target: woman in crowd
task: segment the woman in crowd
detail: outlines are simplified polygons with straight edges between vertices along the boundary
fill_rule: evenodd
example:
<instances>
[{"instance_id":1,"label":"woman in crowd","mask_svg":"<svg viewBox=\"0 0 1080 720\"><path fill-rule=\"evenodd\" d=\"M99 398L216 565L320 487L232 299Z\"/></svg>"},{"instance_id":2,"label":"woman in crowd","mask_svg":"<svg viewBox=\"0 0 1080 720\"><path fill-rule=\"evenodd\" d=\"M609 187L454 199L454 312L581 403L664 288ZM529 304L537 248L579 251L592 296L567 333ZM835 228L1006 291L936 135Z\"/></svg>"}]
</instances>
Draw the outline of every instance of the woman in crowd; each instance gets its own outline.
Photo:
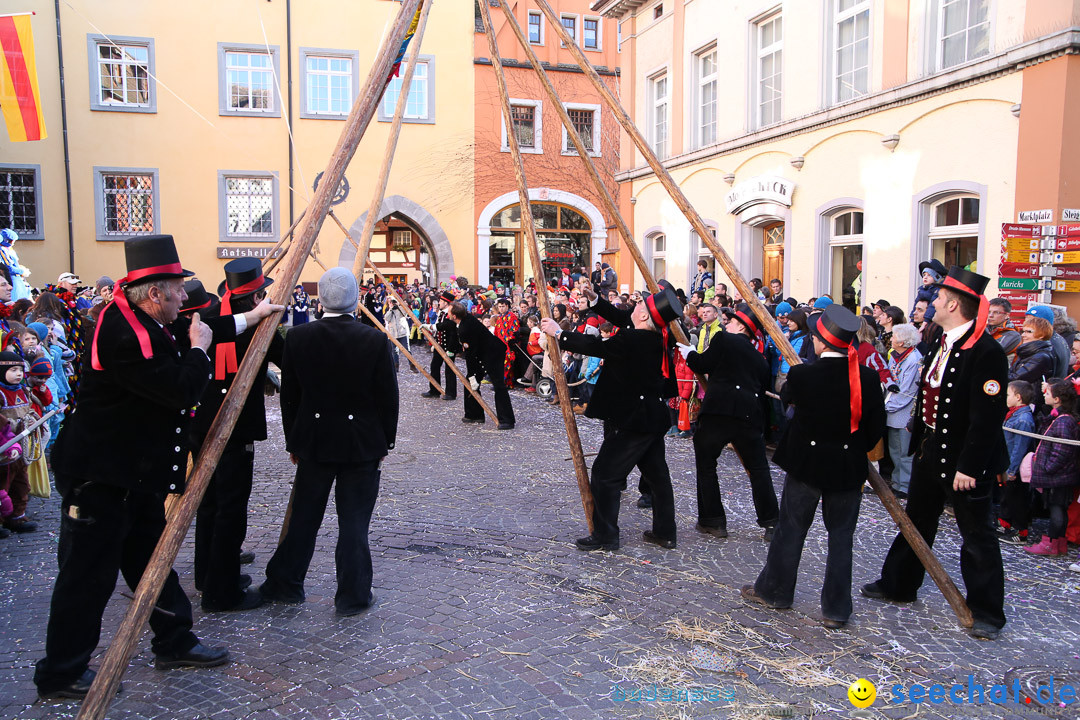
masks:
<instances>
[{"instance_id":1,"label":"woman in crowd","mask_svg":"<svg viewBox=\"0 0 1080 720\"><path fill-rule=\"evenodd\" d=\"M911 324L898 324L891 328L891 352L887 366L895 383L889 386L885 401L888 447L894 466L891 483L898 497L903 498L907 496L911 475L913 456L909 455L911 432L907 429L919 388L921 372L922 355L915 347L921 339L920 332Z\"/></svg>"},{"instance_id":2,"label":"woman in crowd","mask_svg":"<svg viewBox=\"0 0 1080 720\"><path fill-rule=\"evenodd\" d=\"M1038 387L1049 377L1053 375L1055 360L1050 340L1053 330L1051 322L1044 318L1034 314L1025 315L1021 333L1021 345L1016 348L1016 357L1009 371L1008 380L1024 380Z\"/></svg>"}]
</instances>

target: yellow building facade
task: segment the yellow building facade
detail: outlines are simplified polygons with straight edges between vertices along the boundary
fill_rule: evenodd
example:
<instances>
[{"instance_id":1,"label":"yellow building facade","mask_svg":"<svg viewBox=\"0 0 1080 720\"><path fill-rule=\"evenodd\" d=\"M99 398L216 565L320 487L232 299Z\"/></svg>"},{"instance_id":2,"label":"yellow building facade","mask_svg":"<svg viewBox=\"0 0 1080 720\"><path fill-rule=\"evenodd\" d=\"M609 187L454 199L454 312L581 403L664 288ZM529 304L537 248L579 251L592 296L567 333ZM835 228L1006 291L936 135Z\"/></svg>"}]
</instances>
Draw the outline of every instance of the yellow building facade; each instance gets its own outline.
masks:
<instances>
[{"instance_id":1,"label":"yellow building facade","mask_svg":"<svg viewBox=\"0 0 1080 720\"><path fill-rule=\"evenodd\" d=\"M72 0L59 3L60 42L54 2L29 0L16 10L31 10L48 139L18 144L0 138L0 181L16 184L19 203L9 202L0 225L18 227L20 261L32 269L31 284L41 287L72 267L88 284L102 274L117 278L124 274L123 238L150 232L174 234L182 261L213 289L223 276L222 265L231 257L264 255L306 206L318 176L325 168L385 33L401 5L393 0L332 1L232 0L164 5L107 0ZM393 218L379 226L371 249L388 275L435 282L477 267L474 221L472 3L434 3L380 217ZM390 88L349 167L332 209L357 238L374 191L401 79ZM330 218L319 235L318 257L325 266L352 265L354 249ZM322 270L310 261L301 278L315 281Z\"/></svg>"},{"instance_id":2,"label":"yellow building facade","mask_svg":"<svg viewBox=\"0 0 1080 720\"><path fill-rule=\"evenodd\" d=\"M802 2L738 0L597 0L592 7L620 24L623 104L745 278L781 279L785 295L803 300L826 293L854 307L884 298L907 309L913 303L920 262L934 257L996 278L1001 257L1001 224L1017 221L1020 211L1050 209L1059 224L1066 209L1080 207L1077 143L1068 141L1069 112L1080 100L1080 5L1072 0L817 0ZM655 272L681 287L689 287L699 258L714 262L637 151L624 145L619 179L627 190L635 235ZM1055 293L1054 301L1074 307L1073 293Z\"/></svg>"}]
</instances>

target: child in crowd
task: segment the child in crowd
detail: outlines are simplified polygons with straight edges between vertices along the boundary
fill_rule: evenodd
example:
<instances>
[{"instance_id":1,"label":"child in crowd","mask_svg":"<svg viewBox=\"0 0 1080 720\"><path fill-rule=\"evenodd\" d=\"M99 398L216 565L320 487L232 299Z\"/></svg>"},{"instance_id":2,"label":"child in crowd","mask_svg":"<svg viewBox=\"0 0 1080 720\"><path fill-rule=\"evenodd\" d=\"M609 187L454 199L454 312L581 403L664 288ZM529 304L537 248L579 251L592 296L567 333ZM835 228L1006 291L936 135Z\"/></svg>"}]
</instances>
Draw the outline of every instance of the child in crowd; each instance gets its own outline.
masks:
<instances>
[{"instance_id":1,"label":"child in crowd","mask_svg":"<svg viewBox=\"0 0 1080 720\"><path fill-rule=\"evenodd\" d=\"M51 362L44 354L38 354L29 364L29 368L26 374L25 384L36 415L30 417L34 421L59 406L47 384L53 373ZM41 497L48 497L50 493L49 474L45 451L51 440L47 421L24 441L36 451L27 459L31 461L27 469L29 482L32 494Z\"/></svg>"},{"instance_id":2,"label":"child in crowd","mask_svg":"<svg viewBox=\"0 0 1080 720\"><path fill-rule=\"evenodd\" d=\"M1036 450L1032 463L1031 488L1041 493L1043 502L1049 513L1050 521L1048 532L1038 544L1025 547L1026 552L1036 555L1060 556L1066 554L1067 546L1065 537L1068 505L1072 502L1073 488L1080 480L1080 448L1074 445L1041 441ZM1049 437L1080 440L1080 429L1076 417L1077 392L1071 380L1052 379L1042 386L1045 403L1051 408L1049 425L1043 433Z\"/></svg>"},{"instance_id":3,"label":"child in crowd","mask_svg":"<svg viewBox=\"0 0 1080 720\"><path fill-rule=\"evenodd\" d=\"M1029 437L1006 431L1005 438L1009 453L1009 463L1003 487L997 532L1001 541L1013 544L1025 544L1028 534L1027 526L1030 491L1028 484L1021 481L1019 474L1022 460L1034 448L1034 440ZM1003 427L1028 432L1035 432L1035 424L1032 407L1035 397L1034 387L1027 381L1016 380L1009 383L1006 397L1008 410Z\"/></svg>"},{"instance_id":4,"label":"child in crowd","mask_svg":"<svg viewBox=\"0 0 1080 720\"><path fill-rule=\"evenodd\" d=\"M0 399L4 403L0 407L0 415L9 429L16 434L33 421L31 402L23 386L24 372L24 359L15 352L3 351L0 355ZM9 464L3 468L0 488L9 494L13 505L12 514L2 522L6 529L16 532L31 532L37 529L37 525L28 519L25 512L29 494L29 482L26 462L18 461Z\"/></svg>"},{"instance_id":5,"label":"child in crowd","mask_svg":"<svg viewBox=\"0 0 1080 720\"><path fill-rule=\"evenodd\" d=\"M599 376L603 362L599 357L584 356L584 364L581 373L584 382L579 393L580 405L574 408L574 412L579 415L584 414L591 399L592 394ZM611 323L604 323L610 327Z\"/></svg>"}]
</instances>

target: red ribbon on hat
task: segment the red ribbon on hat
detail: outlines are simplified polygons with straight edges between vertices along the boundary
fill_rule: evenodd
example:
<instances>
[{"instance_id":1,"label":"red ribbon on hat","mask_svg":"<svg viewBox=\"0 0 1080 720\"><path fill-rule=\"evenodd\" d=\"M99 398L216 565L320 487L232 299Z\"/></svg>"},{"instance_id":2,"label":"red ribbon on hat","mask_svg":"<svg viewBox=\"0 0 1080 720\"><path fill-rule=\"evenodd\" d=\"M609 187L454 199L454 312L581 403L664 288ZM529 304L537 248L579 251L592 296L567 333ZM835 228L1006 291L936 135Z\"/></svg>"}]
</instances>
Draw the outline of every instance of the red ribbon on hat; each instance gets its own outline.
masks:
<instances>
[{"instance_id":1,"label":"red ribbon on hat","mask_svg":"<svg viewBox=\"0 0 1080 720\"><path fill-rule=\"evenodd\" d=\"M194 306L183 309L182 312L186 313L209 307L212 303L212 299L209 299L205 302L197 306Z\"/></svg>"},{"instance_id":2,"label":"red ribbon on hat","mask_svg":"<svg viewBox=\"0 0 1080 720\"><path fill-rule=\"evenodd\" d=\"M968 294L977 295L979 302L979 308L973 332L968 339L961 347L962 350L970 349L984 333L987 322L989 306L989 302L985 295L976 293L969 287L954 278L950 276L945 278L943 285L956 289Z\"/></svg>"},{"instance_id":3,"label":"red ribbon on hat","mask_svg":"<svg viewBox=\"0 0 1080 720\"><path fill-rule=\"evenodd\" d=\"M120 310L125 319L134 332L139 343L141 352L144 358L148 360L153 357L152 344L149 334L144 326L137 319L123 291L125 285L150 276L161 274L183 275L182 265L178 262L172 264L148 267L131 272L116 282L112 300L102 311L93 337L91 351L92 368L99 371L104 369L99 360L98 347L98 337L102 324L101 319L108 307L115 304Z\"/></svg>"},{"instance_id":4,"label":"red ribbon on hat","mask_svg":"<svg viewBox=\"0 0 1080 720\"><path fill-rule=\"evenodd\" d=\"M215 379L219 381L224 380L227 374L235 374L238 368L235 341L217 344L215 356ZM233 296L251 293L261 288L265 281L264 277L261 273L257 278L235 288L227 288L221 299L221 316L231 315L231 300Z\"/></svg>"},{"instance_id":5,"label":"red ribbon on hat","mask_svg":"<svg viewBox=\"0 0 1080 720\"><path fill-rule=\"evenodd\" d=\"M753 342L755 347L759 353L764 353L764 341L761 333L757 328L757 324L752 322L747 315L740 311L736 311L735 315L744 325L748 329L754 334Z\"/></svg>"},{"instance_id":6,"label":"red ribbon on hat","mask_svg":"<svg viewBox=\"0 0 1080 720\"><path fill-rule=\"evenodd\" d=\"M852 343L845 343L830 332L820 318L816 329L828 343L838 348L846 347L847 352L851 418L850 432L855 434L861 419L862 401L861 384L859 374L858 352Z\"/></svg>"},{"instance_id":7,"label":"red ribbon on hat","mask_svg":"<svg viewBox=\"0 0 1080 720\"><path fill-rule=\"evenodd\" d=\"M668 326L658 311L655 305L654 295L650 295L645 299L645 303L653 320L661 330L663 346L662 372L665 379L670 377L668 345L669 341L668 332Z\"/></svg>"}]
</instances>

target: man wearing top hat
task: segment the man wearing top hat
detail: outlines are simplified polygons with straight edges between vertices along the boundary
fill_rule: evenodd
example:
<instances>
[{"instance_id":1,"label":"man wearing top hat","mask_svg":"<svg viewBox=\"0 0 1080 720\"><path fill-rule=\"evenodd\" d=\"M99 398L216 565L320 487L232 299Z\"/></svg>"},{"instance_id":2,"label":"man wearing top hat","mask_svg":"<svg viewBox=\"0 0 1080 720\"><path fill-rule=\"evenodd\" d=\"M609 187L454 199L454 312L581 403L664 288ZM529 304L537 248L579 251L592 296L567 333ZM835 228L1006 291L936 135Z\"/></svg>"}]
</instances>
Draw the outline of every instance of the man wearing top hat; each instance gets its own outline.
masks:
<instances>
[{"instance_id":1,"label":"man wearing top hat","mask_svg":"<svg viewBox=\"0 0 1080 720\"><path fill-rule=\"evenodd\" d=\"M758 525L765 529L765 539L770 540L780 514L766 454L764 431L768 414L766 392L770 383L769 365L762 352L764 332L761 323L746 304L740 304L726 326L727 332L716 334L703 354L696 352L689 345L680 347L691 370L709 376L694 439L694 449L697 478L698 530L722 538L727 537L726 513L722 502L717 475L717 461L724 447L731 442L749 475Z\"/></svg>"},{"instance_id":2,"label":"man wearing top hat","mask_svg":"<svg viewBox=\"0 0 1080 720\"><path fill-rule=\"evenodd\" d=\"M240 574L240 557L246 533L248 504L253 482L254 460L254 442L267 440L267 430L263 382L257 382L252 385L239 416L209 483L197 514L195 533L194 575L196 588L202 591L202 609L209 612L246 610L262 605L258 591L248 588L251 578ZM254 335L253 330L239 334L235 339L216 340L209 353L214 362L214 371L195 416L192 435L195 448L199 448L206 440L210 426L221 407ZM221 297L220 313L225 316L251 310L265 297L266 289L274 281L263 276L261 261L254 258L240 258L228 262L224 267L226 279L218 288ZM284 343L280 335L275 332L256 378L265 377L269 361L280 365Z\"/></svg>"},{"instance_id":3,"label":"man wearing top hat","mask_svg":"<svg viewBox=\"0 0 1080 720\"><path fill-rule=\"evenodd\" d=\"M186 478L187 427L213 371L208 354L213 331L194 313L185 343L178 342L167 329L186 298L182 281L193 274L180 265L172 236L158 235L129 240L125 245L128 275L118 282L114 299L101 313L86 360L80 404L64 422L51 456L56 486L62 497L57 576L53 591L46 640L46 656L37 663L34 681L42 698L83 698L96 675L87 665L99 641L102 617L120 571L131 588L135 589L165 527L164 498L168 492L182 492ZM152 646L158 668L215 666L229 661L226 649L205 647L192 632L192 609L174 571L170 571L149 621L154 634ZM265 302L247 314L234 316L234 333L283 308Z\"/></svg>"},{"instance_id":4,"label":"man wearing top hat","mask_svg":"<svg viewBox=\"0 0 1080 720\"><path fill-rule=\"evenodd\" d=\"M664 434L671 423L665 400L672 397L675 371L668 338L668 323L682 316L682 304L670 286L648 296L630 312L631 328L623 329L607 341L596 336L561 330L559 324L551 318L543 318L541 331L558 339L562 349L603 359L605 365L584 415L604 421L604 439L591 471L590 486L594 502L592 534L576 541L579 550L617 550L620 545L618 518L620 496L631 470L637 465L651 487L653 502L653 528L642 535L645 541L669 549L676 547L676 531L673 491L665 454ZM621 326L626 314L597 296L592 306L599 316ZM590 299L596 296L589 288Z\"/></svg>"},{"instance_id":5,"label":"man wearing top hat","mask_svg":"<svg viewBox=\"0 0 1080 720\"><path fill-rule=\"evenodd\" d=\"M466 352L466 373L479 395L480 382L486 375L492 386L495 402L495 410L500 430L514 429L516 422L515 416L508 390L505 383L504 362L507 350L506 342L497 337L460 303L456 302L450 305L449 316L456 325L458 338ZM466 392L464 400L464 423L485 423L483 408L470 393Z\"/></svg>"},{"instance_id":6,"label":"man wearing top hat","mask_svg":"<svg viewBox=\"0 0 1080 720\"><path fill-rule=\"evenodd\" d=\"M334 607L339 615L350 616L364 611L373 604L371 554L368 543L368 529L379 488L380 464L395 444L398 421L398 391L390 342L385 335L353 317L358 305L358 288L351 271L336 266L323 274L317 287L324 310L322 319L293 328L286 336L282 370L281 409L287 450L297 466L290 523L284 538L266 568L267 581L259 588L266 600L287 603L304 602L304 579L315 548L316 539L334 482L339 529L336 552L337 584Z\"/></svg>"},{"instance_id":7,"label":"man wearing top hat","mask_svg":"<svg viewBox=\"0 0 1080 720\"><path fill-rule=\"evenodd\" d=\"M944 503L950 501L962 539L960 563L974 624L969 633L979 639L995 639L1005 623L1003 570L999 545L991 524L992 489L997 475L1009 465L1002 425L1006 415L1007 363L1003 348L985 331L989 304L983 292L989 279L954 265L937 288L934 320L944 330L940 345L927 354L913 418L913 430L909 453L915 455L906 512L929 546L933 545ZM898 533L886 557L879 579L861 588L866 597L897 602L914 602L926 572L905 538Z\"/></svg>"},{"instance_id":8,"label":"man wearing top hat","mask_svg":"<svg viewBox=\"0 0 1080 720\"><path fill-rule=\"evenodd\" d=\"M450 305L455 301L454 293L444 289L438 296L438 310L435 324L428 326L429 332L433 333L436 341L452 360L461 350L457 332L457 325L449 316ZM455 400L457 395L457 377L451 367L447 366L446 371L444 400L449 401ZM440 372L445 362L441 354L433 349L430 369L430 373L436 381L440 381ZM431 398L438 397L440 393L435 387L431 387L421 396Z\"/></svg>"},{"instance_id":9,"label":"man wearing top hat","mask_svg":"<svg viewBox=\"0 0 1080 720\"><path fill-rule=\"evenodd\" d=\"M862 495L862 486L868 474L867 452L875 446L884 433L886 415L877 372L860 364L853 344L861 322L849 309L833 303L808 323L818 360L813 364L793 366L781 391L782 402L794 405L794 414L778 443L773 461L787 472L780 508L780 518L769 548L766 563L755 584L742 587L742 597L779 609L791 607L805 538L820 501L823 519L828 535L828 548L821 600L824 626L832 629L844 627L852 612L851 586L853 541Z\"/></svg>"}]
</instances>

